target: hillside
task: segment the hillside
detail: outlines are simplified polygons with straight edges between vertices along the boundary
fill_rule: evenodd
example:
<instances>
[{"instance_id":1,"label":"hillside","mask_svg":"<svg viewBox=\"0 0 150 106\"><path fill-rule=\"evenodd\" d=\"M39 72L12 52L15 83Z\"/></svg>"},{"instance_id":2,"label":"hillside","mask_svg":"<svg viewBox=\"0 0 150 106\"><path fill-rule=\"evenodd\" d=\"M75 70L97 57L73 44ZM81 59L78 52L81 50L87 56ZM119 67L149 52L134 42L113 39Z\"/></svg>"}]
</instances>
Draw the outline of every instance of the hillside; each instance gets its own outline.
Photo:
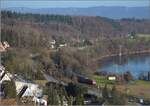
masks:
<instances>
[{"instance_id":1,"label":"hillside","mask_svg":"<svg viewBox=\"0 0 150 106\"><path fill-rule=\"evenodd\" d=\"M150 32L150 22L147 20L128 19L116 20L111 19L103 17L97 17L75 16L55 15L50 15L30 14L21 14L3 11L2 12L2 33L5 32L9 33L10 32L14 34L12 35L18 36L25 38L29 36L29 37L33 37L35 36L39 38L41 41L40 37L44 39L56 39L61 36L65 38L67 37L68 42L79 38L80 39L90 39L94 41L96 39L101 39L109 37L111 38L120 37L124 37L131 33L132 32L138 33L149 34ZM46 43L48 41L42 41Z\"/></svg>"},{"instance_id":2,"label":"hillside","mask_svg":"<svg viewBox=\"0 0 150 106\"><path fill-rule=\"evenodd\" d=\"M103 17L83 16L76 16L54 15L27 14L13 13L9 11L2 11L2 15L1 34L2 41L8 41L11 47L9 51L3 57L3 63L8 71L15 73L19 73L27 78L31 80L36 79L43 79L39 71L43 69L49 74L57 78L68 78L74 81L74 73L81 74L89 74L95 71L98 62L93 62L94 59L108 55L117 54L119 51L120 44L125 49L121 50L126 53L137 51L148 50L149 46L149 37L145 38L140 38L135 36L137 34L150 34L150 23L148 20L130 19L115 20ZM56 41L55 48L51 48L51 44L54 39ZM129 39L129 35L133 35L134 39ZM62 45L67 45L67 47L61 48Z\"/></svg>"},{"instance_id":3,"label":"hillside","mask_svg":"<svg viewBox=\"0 0 150 106\"><path fill-rule=\"evenodd\" d=\"M1 34L0 39L0 86L0 106L10 105L24 105L47 106L54 105L58 106L95 105L99 106L102 105L150 105L150 26L150 15L149 0L71 0L1 0L0 3L1 8L0 21Z\"/></svg>"},{"instance_id":4,"label":"hillside","mask_svg":"<svg viewBox=\"0 0 150 106\"><path fill-rule=\"evenodd\" d=\"M20 7L16 8L5 8L5 10L9 10L22 13L35 13L39 14L37 13L44 14L53 14L66 15L83 16L101 16L115 19L128 18L132 18L145 19L149 19L149 7L129 7L113 6L98 6L100 7L96 7L80 8L42 8L36 9Z\"/></svg>"}]
</instances>

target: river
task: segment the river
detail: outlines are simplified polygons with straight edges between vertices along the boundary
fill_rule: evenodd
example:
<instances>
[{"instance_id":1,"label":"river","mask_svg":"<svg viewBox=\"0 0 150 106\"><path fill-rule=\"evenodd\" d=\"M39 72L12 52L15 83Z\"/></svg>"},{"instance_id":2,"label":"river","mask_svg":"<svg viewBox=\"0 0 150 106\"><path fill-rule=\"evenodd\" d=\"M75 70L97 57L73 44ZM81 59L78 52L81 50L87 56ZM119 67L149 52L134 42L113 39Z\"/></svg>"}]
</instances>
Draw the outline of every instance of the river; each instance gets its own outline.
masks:
<instances>
[{"instance_id":1,"label":"river","mask_svg":"<svg viewBox=\"0 0 150 106\"><path fill-rule=\"evenodd\" d=\"M136 79L142 74L144 74L148 72L149 70L150 72L150 53L146 53L148 54L138 54L121 56L117 56L105 58L99 61L99 69L98 67L97 71L105 71L113 73L122 74L126 72L126 71L130 71L134 78Z\"/></svg>"}]
</instances>

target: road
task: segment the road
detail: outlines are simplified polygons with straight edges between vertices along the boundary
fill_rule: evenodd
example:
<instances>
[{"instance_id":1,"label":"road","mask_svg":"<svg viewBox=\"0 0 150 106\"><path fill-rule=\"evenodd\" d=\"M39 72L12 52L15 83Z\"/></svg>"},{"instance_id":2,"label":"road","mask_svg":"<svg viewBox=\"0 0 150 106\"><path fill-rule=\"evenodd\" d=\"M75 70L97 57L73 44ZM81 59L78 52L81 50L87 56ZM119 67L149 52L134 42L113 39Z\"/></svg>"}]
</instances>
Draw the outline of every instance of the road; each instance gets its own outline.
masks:
<instances>
[{"instance_id":1,"label":"road","mask_svg":"<svg viewBox=\"0 0 150 106\"><path fill-rule=\"evenodd\" d=\"M44 70L42 71L41 72L46 80L50 82L57 83L57 84L68 85L62 81L60 81L49 75L44 72Z\"/></svg>"}]
</instances>

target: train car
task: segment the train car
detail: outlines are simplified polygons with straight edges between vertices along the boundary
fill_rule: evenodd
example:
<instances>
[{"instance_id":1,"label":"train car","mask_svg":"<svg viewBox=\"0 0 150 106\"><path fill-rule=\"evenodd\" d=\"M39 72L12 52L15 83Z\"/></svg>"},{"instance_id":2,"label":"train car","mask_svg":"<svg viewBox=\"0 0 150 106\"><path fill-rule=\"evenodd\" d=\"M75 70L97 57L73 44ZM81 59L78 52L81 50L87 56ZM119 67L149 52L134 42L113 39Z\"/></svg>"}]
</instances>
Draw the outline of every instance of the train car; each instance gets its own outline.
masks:
<instances>
[{"instance_id":1,"label":"train car","mask_svg":"<svg viewBox=\"0 0 150 106\"><path fill-rule=\"evenodd\" d=\"M77 79L79 83L83 83L91 85L96 85L96 82L93 80L86 77L80 76L78 76Z\"/></svg>"}]
</instances>

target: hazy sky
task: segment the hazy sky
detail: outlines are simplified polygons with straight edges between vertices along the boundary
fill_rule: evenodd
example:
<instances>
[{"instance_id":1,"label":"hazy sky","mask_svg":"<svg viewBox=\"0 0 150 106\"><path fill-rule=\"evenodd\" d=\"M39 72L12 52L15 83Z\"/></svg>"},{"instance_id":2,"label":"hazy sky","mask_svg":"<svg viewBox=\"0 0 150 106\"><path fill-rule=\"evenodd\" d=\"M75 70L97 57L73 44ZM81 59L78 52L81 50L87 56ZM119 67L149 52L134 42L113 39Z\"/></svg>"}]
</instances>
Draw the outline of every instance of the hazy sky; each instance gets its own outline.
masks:
<instances>
[{"instance_id":1,"label":"hazy sky","mask_svg":"<svg viewBox=\"0 0 150 106\"><path fill-rule=\"evenodd\" d=\"M91 0L86 1L88 0L75 0L77 1L71 0L65 0L67 1L61 0L45 0L47 1L41 0L19 0L21 1L17 0L0 0L1 4L1 8L15 7L19 7L36 8L45 8L60 7L58 8L65 7L86 7L103 6L126 6L130 7L141 6L149 6L150 2L149 0L95 0L95 1L93 0L89 1Z\"/></svg>"}]
</instances>

